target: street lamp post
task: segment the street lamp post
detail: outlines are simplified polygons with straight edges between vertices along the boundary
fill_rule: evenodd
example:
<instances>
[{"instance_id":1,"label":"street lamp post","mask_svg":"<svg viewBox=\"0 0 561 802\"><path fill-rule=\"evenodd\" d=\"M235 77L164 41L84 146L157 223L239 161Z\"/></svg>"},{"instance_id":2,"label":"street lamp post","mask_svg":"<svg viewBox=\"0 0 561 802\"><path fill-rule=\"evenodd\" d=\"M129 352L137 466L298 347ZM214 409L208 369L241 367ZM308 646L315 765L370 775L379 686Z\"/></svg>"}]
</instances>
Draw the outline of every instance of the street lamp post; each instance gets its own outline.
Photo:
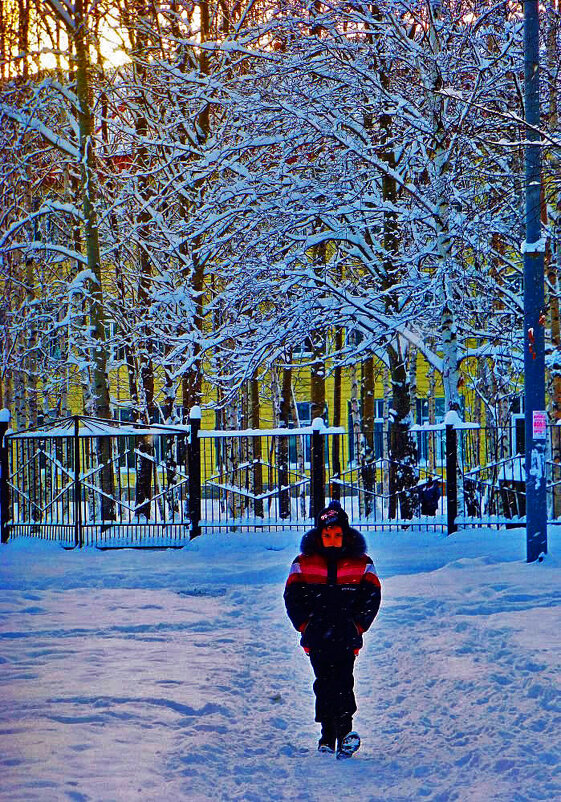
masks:
<instances>
[{"instance_id":1,"label":"street lamp post","mask_svg":"<svg viewBox=\"0 0 561 802\"><path fill-rule=\"evenodd\" d=\"M538 0L524 0L525 122L526 212L526 239L523 245L524 261L524 338L526 517L527 560L532 563L547 551L546 464L545 458L547 435L545 404L545 369L544 336L545 310L544 287L544 259L545 243L541 233L541 166L539 76L539 29Z\"/></svg>"}]
</instances>

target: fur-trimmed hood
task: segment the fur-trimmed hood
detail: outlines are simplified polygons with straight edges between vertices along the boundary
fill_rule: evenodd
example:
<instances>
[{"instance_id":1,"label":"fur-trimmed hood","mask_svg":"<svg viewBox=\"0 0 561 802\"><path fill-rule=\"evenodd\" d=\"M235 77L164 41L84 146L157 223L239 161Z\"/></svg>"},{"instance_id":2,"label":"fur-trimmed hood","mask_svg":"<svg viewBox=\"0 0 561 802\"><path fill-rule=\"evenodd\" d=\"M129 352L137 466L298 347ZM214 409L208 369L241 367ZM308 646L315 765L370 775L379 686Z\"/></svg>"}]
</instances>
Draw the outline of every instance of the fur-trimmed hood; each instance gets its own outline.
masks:
<instances>
[{"instance_id":1,"label":"fur-trimmed hood","mask_svg":"<svg viewBox=\"0 0 561 802\"><path fill-rule=\"evenodd\" d=\"M357 530L347 525L343 529L343 546L340 553L341 556L358 557L366 554L366 542L362 534ZM321 541L320 531L316 526L303 536L300 547L301 553L305 555L318 554L325 554L325 550Z\"/></svg>"}]
</instances>

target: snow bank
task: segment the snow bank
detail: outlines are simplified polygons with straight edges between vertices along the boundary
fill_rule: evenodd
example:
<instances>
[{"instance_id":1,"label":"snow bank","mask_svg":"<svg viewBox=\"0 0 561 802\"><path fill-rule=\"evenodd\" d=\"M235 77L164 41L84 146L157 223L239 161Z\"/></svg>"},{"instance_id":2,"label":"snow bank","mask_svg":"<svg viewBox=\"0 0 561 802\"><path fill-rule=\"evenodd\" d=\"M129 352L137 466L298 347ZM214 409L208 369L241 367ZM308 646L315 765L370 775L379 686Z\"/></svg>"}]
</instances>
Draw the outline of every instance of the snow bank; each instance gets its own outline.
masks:
<instances>
[{"instance_id":1,"label":"snow bank","mask_svg":"<svg viewBox=\"0 0 561 802\"><path fill-rule=\"evenodd\" d=\"M202 536L181 551L65 551L54 544L21 539L0 548L1 721L3 734L1 799L10 802L220 800L336 800L466 802L552 800L561 798L558 776L560 748L559 532L549 534L550 553L542 563L526 565L524 530L463 532L448 538L432 533L372 533L365 536L383 581L383 604L356 669L359 710L355 723L363 738L363 748L345 765L317 753L310 666L284 613L282 594L285 577L300 540L298 533L218 534Z\"/></svg>"}]
</instances>

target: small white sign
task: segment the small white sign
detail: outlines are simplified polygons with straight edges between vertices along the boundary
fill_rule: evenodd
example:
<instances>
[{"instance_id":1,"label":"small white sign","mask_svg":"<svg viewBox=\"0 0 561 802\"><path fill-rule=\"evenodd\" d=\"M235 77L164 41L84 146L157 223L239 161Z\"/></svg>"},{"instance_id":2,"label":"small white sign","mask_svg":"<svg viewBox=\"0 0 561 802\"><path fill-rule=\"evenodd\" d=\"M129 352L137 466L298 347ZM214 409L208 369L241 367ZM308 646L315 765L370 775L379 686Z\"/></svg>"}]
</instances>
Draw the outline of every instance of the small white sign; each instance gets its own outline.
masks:
<instances>
[{"instance_id":1,"label":"small white sign","mask_svg":"<svg viewBox=\"0 0 561 802\"><path fill-rule=\"evenodd\" d=\"M546 439L547 425L547 417L545 411L537 410L533 410L533 439Z\"/></svg>"}]
</instances>

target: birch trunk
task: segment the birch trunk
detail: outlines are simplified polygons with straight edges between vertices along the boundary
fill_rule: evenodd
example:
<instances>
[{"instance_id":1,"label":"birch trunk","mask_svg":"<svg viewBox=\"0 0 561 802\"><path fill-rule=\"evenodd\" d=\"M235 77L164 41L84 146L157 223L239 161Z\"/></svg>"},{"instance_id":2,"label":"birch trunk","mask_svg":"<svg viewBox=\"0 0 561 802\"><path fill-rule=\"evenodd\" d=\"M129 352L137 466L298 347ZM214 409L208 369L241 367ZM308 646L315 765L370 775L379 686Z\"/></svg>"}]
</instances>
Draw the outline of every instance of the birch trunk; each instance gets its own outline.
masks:
<instances>
[{"instance_id":1,"label":"birch trunk","mask_svg":"<svg viewBox=\"0 0 561 802\"><path fill-rule=\"evenodd\" d=\"M360 472L359 468L360 464L361 440L361 431L360 390L359 367L358 363L353 363L351 370L351 397L350 401L351 407L351 414L352 430L350 434L353 444L353 450L355 466L358 473L359 480L357 484L359 485L358 497L359 507L359 517L363 517L365 508L364 496L360 482Z\"/></svg>"},{"instance_id":2,"label":"birch trunk","mask_svg":"<svg viewBox=\"0 0 561 802\"><path fill-rule=\"evenodd\" d=\"M233 488L241 485L239 468L240 460L239 454L240 440L238 437L229 437L224 440L226 449L225 470L226 484ZM241 495L233 490L226 490L226 502L228 512L233 519L239 518L241 509ZM226 421L226 429L232 431L238 429L237 419L238 407L236 398L232 396L228 402L225 409Z\"/></svg>"},{"instance_id":3,"label":"birch trunk","mask_svg":"<svg viewBox=\"0 0 561 802\"><path fill-rule=\"evenodd\" d=\"M375 406L374 399L374 371L373 358L369 357L362 362L362 380L361 384L362 406L362 443L360 463L361 476L364 498L365 514L368 519L376 512L375 495L375 481L376 475L375 464L374 431L375 426L374 417Z\"/></svg>"}]
</instances>

